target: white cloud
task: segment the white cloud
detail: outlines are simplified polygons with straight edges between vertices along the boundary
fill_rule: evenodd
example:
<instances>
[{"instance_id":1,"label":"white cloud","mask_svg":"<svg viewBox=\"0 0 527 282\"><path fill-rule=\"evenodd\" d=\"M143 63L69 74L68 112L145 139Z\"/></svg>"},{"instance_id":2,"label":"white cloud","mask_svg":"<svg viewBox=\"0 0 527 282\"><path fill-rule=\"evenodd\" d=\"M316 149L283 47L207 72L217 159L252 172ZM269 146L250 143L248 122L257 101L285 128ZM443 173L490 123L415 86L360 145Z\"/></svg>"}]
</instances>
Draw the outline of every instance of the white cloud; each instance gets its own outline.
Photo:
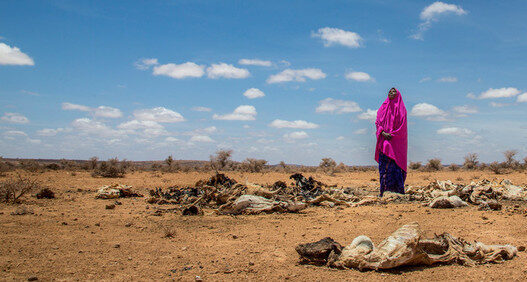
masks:
<instances>
[{"instance_id":1,"label":"white cloud","mask_svg":"<svg viewBox=\"0 0 527 282\"><path fill-rule=\"evenodd\" d=\"M367 133L367 129L363 128L364 129L359 129L354 131L354 134L356 134L360 135L365 134Z\"/></svg>"},{"instance_id":2,"label":"white cloud","mask_svg":"<svg viewBox=\"0 0 527 282\"><path fill-rule=\"evenodd\" d=\"M453 127L446 127L438 130L437 131L438 134L449 135L464 136L468 136L474 134L474 132L470 130L465 128Z\"/></svg>"},{"instance_id":3,"label":"white cloud","mask_svg":"<svg viewBox=\"0 0 527 282\"><path fill-rule=\"evenodd\" d=\"M88 112L92 110L90 107L82 105L69 103L65 102L66 103L62 103L62 109L65 110L75 110L84 111Z\"/></svg>"},{"instance_id":4,"label":"white cloud","mask_svg":"<svg viewBox=\"0 0 527 282\"><path fill-rule=\"evenodd\" d=\"M166 142L175 143L180 142L180 140L174 137L170 136L168 137L166 137L165 140Z\"/></svg>"},{"instance_id":5,"label":"white cloud","mask_svg":"<svg viewBox=\"0 0 527 282\"><path fill-rule=\"evenodd\" d=\"M147 70L148 69L152 66L158 65L158 59L154 58L144 58L135 62L134 65L137 69L143 70Z\"/></svg>"},{"instance_id":6,"label":"white cloud","mask_svg":"<svg viewBox=\"0 0 527 282\"><path fill-rule=\"evenodd\" d=\"M61 132L66 131L62 128L53 129L47 128L46 128L37 131L37 135L42 136L54 136Z\"/></svg>"},{"instance_id":7,"label":"white cloud","mask_svg":"<svg viewBox=\"0 0 527 282\"><path fill-rule=\"evenodd\" d=\"M321 38L325 46L327 47L335 45L341 45L346 46L352 48L357 48L361 46L363 40L360 35L354 32L344 30L336 28L325 27L320 29L316 32L312 32L311 36L315 38Z\"/></svg>"},{"instance_id":8,"label":"white cloud","mask_svg":"<svg viewBox=\"0 0 527 282\"><path fill-rule=\"evenodd\" d=\"M439 82L446 82L450 83L457 82L458 80L458 78L456 77L443 77L436 80Z\"/></svg>"},{"instance_id":9,"label":"white cloud","mask_svg":"<svg viewBox=\"0 0 527 282\"><path fill-rule=\"evenodd\" d=\"M153 69L153 74L157 76L158 75L162 75L171 77L175 79L193 78L197 78L201 77L205 74L204 70L205 66L196 64L192 62L188 62L181 64L175 64L171 63L162 65L156 65Z\"/></svg>"},{"instance_id":10,"label":"white cloud","mask_svg":"<svg viewBox=\"0 0 527 282\"><path fill-rule=\"evenodd\" d=\"M490 102L490 105L495 108L504 107L509 105L510 104L504 103L502 103Z\"/></svg>"},{"instance_id":11,"label":"white cloud","mask_svg":"<svg viewBox=\"0 0 527 282\"><path fill-rule=\"evenodd\" d=\"M345 78L348 80L353 80L361 82L370 81L374 80L373 79L370 75L364 72L348 72L347 74L346 72Z\"/></svg>"},{"instance_id":12,"label":"white cloud","mask_svg":"<svg viewBox=\"0 0 527 282\"><path fill-rule=\"evenodd\" d=\"M303 131L296 131L294 132L288 133L283 135L283 138L289 141L297 140L300 139L304 139L309 137L307 133Z\"/></svg>"},{"instance_id":13,"label":"white cloud","mask_svg":"<svg viewBox=\"0 0 527 282\"><path fill-rule=\"evenodd\" d=\"M272 66L272 62L271 61L267 61L256 59L240 59L238 63L242 65L247 65L264 66L268 67Z\"/></svg>"},{"instance_id":14,"label":"white cloud","mask_svg":"<svg viewBox=\"0 0 527 282\"><path fill-rule=\"evenodd\" d=\"M207 107L197 106L199 107L193 107L192 109L193 111L204 112L208 112L212 111L212 109Z\"/></svg>"},{"instance_id":15,"label":"white cloud","mask_svg":"<svg viewBox=\"0 0 527 282\"><path fill-rule=\"evenodd\" d=\"M472 99L476 99L477 98L475 94L473 93L468 93L466 96L467 98Z\"/></svg>"},{"instance_id":16,"label":"white cloud","mask_svg":"<svg viewBox=\"0 0 527 282\"><path fill-rule=\"evenodd\" d=\"M277 119L276 119L268 125L271 127L280 128L287 128L308 129L312 129L320 127L318 126L320 125L310 122L309 122L302 120L289 121Z\"/></svg>"},{"instance_id":17,"label":"white cloud","mask_svg":"<svg viewBox=\"0 0 527 282\"><path fill-rule=\"evenodd\" d=\"M476 107L473 107L466 105L462 106L456 106L452 109L459 114L471 114L478 113L478 111Z\"/></svg>"},{"instance_id":18,"label":"white cloud","mask_svg":"<svg viewBox=\"0 0 527 282\"><path fill-rule=\"evenodd\" d=\"M259 97L264 97L265 95L262 91L256 88L251 88L247 90L242 94L246 97L250 99L261 98Z\"/></svg>"},{"instance_id":19,"label":"white cloud","mask_svg":"<svg viewBox=\"0 0 527 282\"><path fill-rule=\"evenodd\" d=\"M339 136L335 139L339 141L345 140L345 137L343 136Z\"/></svg>"},{"instance_id":20,"label":"white cloud","mask_svg":"<svg viewBox=\"0 0 527 282\"><path fill-rule=\"evenodd\" d=\"M4 116L1 117L1 120L9 123L24 124L29 123L29 119L23 115L18 113L5 113Z\"/></svg>"},{"instance_id":21,"label":"white cloud","mask_svg":"<svg viewBox=\"0 0 527 282\"><path fill-rule=\"evenodd\" d=\"M517 102L527 102L527 92L525 93L524 93L518 96L517 98Z\"/></svg>"},{"instance_id":22,"label":"white cloud","mask_svg":"<svg viewBox=\"0 0 527 282\"><path fill-rule=\"evenodd\" d=\"M367 111L362 113L358 115L358 118L362 120L366 120L375 121L377 116L377 110L375 110L367 109Z\"/></svg>"},{"instance_id":23,"label":"white cloud","mask_svg":"<svg viewBox=\"0 0 527 282\"><path fill-rule=\"evenodd\" d=\"M357 103L353 101L339 100L334 99L330 98L326 98L326 99L319 101L319 105L316 109L316 113L335 113L340 114L345 113L358 112L362 110Z\"/></svg>"},{"instance_id":24,"label":"white cloud","mask_svg":"<svg viewBox=\"0 0 527 282\"><path fill-rule=\"evenodd\" d=\"M65 110L76 110L88 112L92 113L93 115L97 117L110 118L118 118L122 117L122 113L119 109L107 106L100 106L96 108L92 108L87 106L76 104L69 103L65 102L66 103L62 103L62 109Z\"/></svg>"},{"instance_id":25,"label":"white cloud","mask_svg":"<svg viewBox=\"0 0 527 282\"><path fill-rule=\"evenodd\" d=\"M433 105L426 103L419 103L414 106L411 111L411 115L414 116L423 117L427 117L428 119L432 119L440 117L444 117L447 113Z\"/></svg>"},{"instance_id":26,"label":"white cloud","mask_svg":"<svg viewBox=\"0 0 527 282\"><path fill-rule=\"evenodd\" d=\"M512 87L506 87L508 88L503 88L495 89L491 88L486 91L481 93L479 97L479 99L489 99L500 98L513 97L519 94L521 92L517 89Z\"/></svg>"},{"instance_id":27,"label":"white cloud","mask_svg":"<svg viewBox=\"0 0 527 282\"><path fill-rule=\"evenodd\" d=\"M267 83L271 84L274 83L288 82L290 81L305 82L307 78L315 80L326 78L326 74L319 69L315 68L308 68L306 69L288 69L284 70L278 74L272 75L267 79Z\"/></svg>"},{"instance_id":28,"label":"white cloud","mask_svg":"<svg viewBox=\"0 0 527 282\"><path fill-rule=\"evenodd\" d=\"M93 136L114 137L120 135L120 132L117 131L98 121L95 121L88 118L80 118L73 121L71 125L81 133L86 135Z\"/></svg>"},{"instance_id":29,"label":"white cloud","mask_svg":"<svg viewBox=\"0 0 527 282\"><path fill-rule=\"evenodd\" d=\"M20 49L16 47L12 47L3 43L0 43L0 65L29 65L33 67L34 63L33 59L26 54L20 51Z\"/></svg>"},{"instance_id":30,"label":"white cloud","mask_svg":"<svg viewBox=\"0 0 527 282\"><path fill-rule=\"evenodd\" d=\"M2 134L8 139L13 139L18 136L22 136L25 137L29 136L24 132L22 131L12 130L8 130L10 131L6 131Z\"/></svg>"},{"instance_id":31,"label":"white cloud","mask_svg":"<svg viewBox=\"0 0 527 282\"><path fill-rule=\"evenodd\" d=\"M100 106L97 108L93 109L94 111L94 116L100 117L111 118L117 118L122 117L122 113L119 109L111 107L105 106Z\"/></svg>"},{"instance_id":32,"label":"white cloud","mask_svg":"<svg viewBox=\"0 0 527 282\"><path fill-rule=\"evenodd\" d=\"M257 114L256 110L254 106L246 105L242 105L238 107L231 113L223 115L214 114L212 119L219 120L237 120L246 121L255 120L255 118Z\"/></svg>"},{"instance_id":33,"label":"white cloud","mask_svg":"<svg viewBox=\"0 0 527 282\"><path fill-rule=\"evenodd\" d=\"M195 135L190 138L190 142L202 142L207 143L214 142L214 140L208 136L206 135Z\"/></svg>"},{"instance_id":34,"label":"white cloud","mask_svg":"<svg viewBox=\"0 0 527 282\"><path fill-rule=\"evenodd\" d=\"M427 82L425 81L430 81L431 79L431 77L426 77L422 78L419 82L420 83Z\"/></svg>"},{"instance_id":35,"label":"white cloud","mask_svg":"<svg viewBox=\"0 0 527 282\"><path fill-rule=\"evenodd\" d=\"M423 40L423 36L424 32L428 30L431 26L433 22L437 21L441 15L448 14L452 14L460 16L468 13L460 6L453 4L448 4L443 2L437 1L426 7L421 11L420 18L422 21L418 28L417 32L411 35L411 38L419 40Z\"/></svg>"},{"instance_id":36,"label":"white cloud","mask_svg":"<svg viewBox=\"0 0 527 282\"><path fill-rule=\"evenodd\" d=\"M123 130L127 133L132 134L136 134L138 130L142 130L142 133L148 136L156 136L169 134L162 125L155 121L149 120L137 120L135 119L130 121L122 123L117 127L122 130Z\"/></svg>"},{"instance_id":37,"label":"white cloud","mask_svg":"<svg viewBox=\"0 0 527 282\"><path fill-rule=\"evenodd\" d=\"M215 79L223 77L224 78L241 79L249 77L250 75L249 71L247 69L237 68L230 64L222 63L218 63L220 64L213 64L209 67L207 69L207 74L209 78Z\"/></svg>"},{"instance_id":38,"label":"white cloud","mask_svg":"<svg viewBox=\"0 0 527 282\"><path fill-rule=\"evenodd\" d=\"M180 113L167 109L163 107L155 107L157 108L137 110L133 113L134 117L138 120L147 121L153 121L163 123L172 123L185 121L184 117Z\"/></svg>"}]
</instances>

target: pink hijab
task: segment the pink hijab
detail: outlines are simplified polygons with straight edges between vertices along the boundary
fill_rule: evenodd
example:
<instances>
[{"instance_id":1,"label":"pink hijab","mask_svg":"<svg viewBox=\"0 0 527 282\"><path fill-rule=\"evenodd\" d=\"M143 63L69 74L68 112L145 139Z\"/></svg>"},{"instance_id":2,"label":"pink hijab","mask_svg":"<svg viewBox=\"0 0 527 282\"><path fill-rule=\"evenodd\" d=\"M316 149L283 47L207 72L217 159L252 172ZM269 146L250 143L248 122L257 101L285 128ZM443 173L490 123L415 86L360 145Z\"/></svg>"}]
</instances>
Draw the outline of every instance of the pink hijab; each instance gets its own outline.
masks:
<instances>
[{"instance_id":1,"label":"pink hijab","mask_svg":"<svg viewBox=\"0 0 527 282\"><path fill-rule=\"evenodd\" d=\"M377 112L376 125L377 129L376 133L377 139L375 154L375 160L379 162L379 153L381 152L395 161L398 166L405 171L407 171L407 112L400 93L396 88L397 94L392 101L387 97ZM383 131L392 135L391 140L386 140L381 133Z\"/></svg>"}]
</instances>

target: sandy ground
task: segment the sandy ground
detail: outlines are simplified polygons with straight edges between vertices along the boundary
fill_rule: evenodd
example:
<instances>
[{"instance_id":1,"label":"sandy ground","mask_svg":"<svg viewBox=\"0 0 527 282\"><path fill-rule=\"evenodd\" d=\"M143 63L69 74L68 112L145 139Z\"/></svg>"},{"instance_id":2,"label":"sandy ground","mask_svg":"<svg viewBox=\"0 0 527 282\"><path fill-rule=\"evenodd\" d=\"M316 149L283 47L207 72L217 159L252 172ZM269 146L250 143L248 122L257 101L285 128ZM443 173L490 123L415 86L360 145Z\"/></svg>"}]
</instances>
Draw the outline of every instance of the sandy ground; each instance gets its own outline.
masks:
<instances>
[{"instance_id":1,"label":"sandy ground","mask_svg":"<svg viewBox=\"0 0 527 282\"><path fill-rule=\"evenodd\" d=\"M0 280L25 280L32 276L42 280L176 280L193 281L197 275L206 281L229 280L290 280L294 281L365 280L527 280L527 254L521 251L515 259L501 264L483 265L472 268L454 265L429 267L414 267L385 272L344 270L297 264L298 256L294 249L297 244L314 241L329 236L344 245L349 244L356 236L365 234L378 243L401 225L417 220L428 237L445 231L468 240L476 240L491 244L509 243L518 246L527 245L527 227L526 204L522 203L516 212L511 211L517 203L505 203L506 207L500 211L479 211L474 206L453 210L430 209L418 203L396 204L350 208L333 208L311 207L299 214L274 214L250 216L219 216L206 209L204 216L185 217L171 212L154 217L155 206L147 204L143 198L118 199L123 204L110 211L104 208L115 200L98 200L94 198L96 189L104 184L120 183L134 186L135 190L146 194L149 188L176 185L193 185L197 180L207 178L212 174L204 173L155 173L145 172L129 174L124 179L110 179L92 178L87 172L47 172L32 175L56 192L57 199L38 200L32 195L25 198L23 205L34 211L32 215L10 215L18 206L0 204ZM436 179L466 183L480 179L511 179L515 184L527 185L526 173L517 173L497 176L488 172L445 171L434 173L410 172L407 183L411 185L422 185ZM308 174L325 183L348 187L363 187L373 192L377 189L376 172L357 172L329 176L321 174ZM277 180L283 180L289 183L288 174L276 173L256 174L226 173L239 181L247 180L262 184L270 184ZM172 238L165 238L166 232L174 234Z\"/></svg>"}]
</instances>

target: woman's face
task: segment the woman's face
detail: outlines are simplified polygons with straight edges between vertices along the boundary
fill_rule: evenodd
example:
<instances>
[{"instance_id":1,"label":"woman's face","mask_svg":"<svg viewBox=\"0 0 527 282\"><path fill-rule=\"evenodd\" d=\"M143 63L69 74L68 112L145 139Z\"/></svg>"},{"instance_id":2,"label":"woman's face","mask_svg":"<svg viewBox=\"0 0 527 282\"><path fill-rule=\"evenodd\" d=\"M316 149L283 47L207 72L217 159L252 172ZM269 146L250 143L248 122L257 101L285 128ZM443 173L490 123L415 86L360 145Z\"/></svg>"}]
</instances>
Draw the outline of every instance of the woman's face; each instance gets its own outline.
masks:
<instances>
[{"instance_id":1,"label":"woman's face","mask_svg":"<svg viewBox=\"0 0 527 282\"><path fill-rule=\"evenodd\" d=\"M388 96L390 100L392 100L396 97L397 93L395 89L392 88L388 93Z\"/></svg>"}]
</instances>

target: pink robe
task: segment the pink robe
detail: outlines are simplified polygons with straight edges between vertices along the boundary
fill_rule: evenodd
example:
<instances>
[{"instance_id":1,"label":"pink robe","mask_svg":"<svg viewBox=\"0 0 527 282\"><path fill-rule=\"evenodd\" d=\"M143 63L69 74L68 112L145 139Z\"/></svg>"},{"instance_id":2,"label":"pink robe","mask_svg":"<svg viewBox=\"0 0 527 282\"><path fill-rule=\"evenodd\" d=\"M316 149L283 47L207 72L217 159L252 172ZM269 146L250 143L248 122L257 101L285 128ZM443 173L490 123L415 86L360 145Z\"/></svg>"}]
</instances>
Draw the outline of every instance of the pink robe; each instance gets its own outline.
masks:
<instances>
[{"instance_id":1,"label":"pink robe","mask_svg":"<svg viewBox=\"0 0 527 282\"><path fill-rule=\"evenodd\" d=\"M407 112L400 93L396 88L397 93L396 97L392 100L387 97L377 112L376 125L376 133L377 141L375 153L375 160L379 162L379 153L381 152L395 161L400 168L406 172L407 170ZM386 140L381 133L383 131L392 135L391 140Z\"/></svg>"}]
</instances>

